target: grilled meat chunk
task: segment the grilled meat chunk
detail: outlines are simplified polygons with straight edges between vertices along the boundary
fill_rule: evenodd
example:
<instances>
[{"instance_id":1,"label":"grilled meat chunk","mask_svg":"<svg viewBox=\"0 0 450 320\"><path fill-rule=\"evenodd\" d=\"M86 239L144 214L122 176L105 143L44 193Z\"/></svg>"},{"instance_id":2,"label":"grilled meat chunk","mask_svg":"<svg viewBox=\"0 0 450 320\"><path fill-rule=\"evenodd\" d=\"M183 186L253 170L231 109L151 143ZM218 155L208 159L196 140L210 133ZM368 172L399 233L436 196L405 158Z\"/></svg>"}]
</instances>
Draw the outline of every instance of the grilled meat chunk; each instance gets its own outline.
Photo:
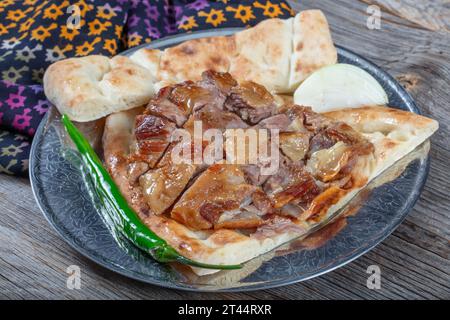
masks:
<instances>
[{"instance_id":1,"label":"grilled meat chunk","mask_svg":"<svg viewBox=\"0 0 450 320\"><path fill-rule=\"evenodd\" d=\"M202 108L207 105L213 106L222 109L225 98L215 87L202 86L191 81L187 81L177 85L163 88L162 88L156 98L151 100L147 106L146 113L164 117L176 123L178 127L181 127L186 121L191 113Z\"/></svg>"},{"instance_id":2,"label":"grilled meat chunk","mask_svg":"<svg viewBox=\"0 0 450 320\"><path fill-rule=\"evenodd\" d=\"M280 167L277 173L271 176L265 183L263 188L272 200L275 208L280 208L291 202L296 203L309 203L313 198L319 194L321 190L310 173L306 169L302 163L294 163L285 159L280 163Z\"/></svg>"},{"instance_id":3,"label":"grilled meat chunk","mask_svg":"<svg viewBox=\"0 0 450 320\"><path fill-rule=\"evenodd\" d=\"M286 114L278 114L271 116L261 121L256 125L252 128L259 129L265 129L269 130L273 129L277 129L281 132L287 131L291 131L289 128L292 122Z\"/></svg>"},{"instance_id":4,"label":"grilled meat chunk","mask_svg":"<svg viewBox=\"0 0 450 320\"><path fill-rule=\"evenodd\" d=\"M273 204L271 200L263 190L258 188L252 195L252 202L255 209L258 210L259 214L266 214L272 212L273 206Z\"/></svg>"},{"instance_id":5,"label":"grilled meat chunk","mask_svg":"<svg viewBox=\"0 0 450 320\"><path fill-rule=\"evenodd\" d=\"M133 161L135 162L130 162L128 165L128 176L131 184L133 185L137 184L140 177L143 174L149 170L149 166L148 163L141 161Z\"/></svg>"},{"instance_id":6,"label":"grilled meat chunk","mask_svg":"<svg viewBox=\"0 0 450 320\"><path fill-rule=\"evenodd\" d=\"M169 97L170 100L182 109L187 111L186 114L190 114L191 112L196 111L206 106L213 106L221 110L225 99L215 88L210 88L196 84L188 83L181 86L175 86L171 93Z\"/></svg>"},{"instance_id":7,"label":"grilled meat chunk","mask_svg":"<svg viewBox=\"0 0 450 320\"><path fill-rule=\"evenodd\" d=\"M248 165L243 165L242 164L241 169L244 173L246 180L251 184L258 186L262 185L269 177L269 175L263 175L261 172L261 166L257 164L256 165L252 164Z\"/></svg>"},{"instance_id":8,"label":"grilled meat chunk","mask_svg":"<svg viewBox=\"0 0 450 320\"><path fill-rule=\"evenodd\" d=\"M157 168L150 170L139 178L139 183L142 189L145 200L153 213L160 214L170 207L183 191L193 175L196 168L194 164L180 163L173 163L170 150L167 151Z\"/></svg>"},{"instance_id":9,"label":"grilled meat chunk","mask_svg":"<svg viewBox=\"0 0 450 320\"><path fill-rule=\"evenodd\" d=\"M367 140L360 134L347 124L339 122L331 124L325 128L317 134L311 139L311 144L309 154L311 154L318 150L331 148L335 144L340 141L341 141L348 145L354 146L358 146L363 152L367 154L373 151L373 148L368 140Z\"/></svg>"},{"instance_id":10,"label":"grilled meat chunk","mask_svg":"<svg viewBox=\"0 0 450 320\"><path fill-rule=\"evenodd\" d=\"M345 123L333 123L313 137L310 142L310 149L308 153L308 157L307 166L310 172L319 180L325 182L340 180L345 179L339 184L344 186L349 184L343 182L345 181L351 183L348 179L348 175L356 164L357 160L362 156L371 154L374 150L373 145L359 133Z\"/></svg>"},{"instance_id":11,"label":"grilled meat chunk","mask_svg":"<svg viewBox=\"0 0 450 320\"><path fill-rule=\"evenodd\" d=\"M208 88L217 88L224 96L228 95L233 87L237 86L237 81L228 73L218 72L211 70L209 70L202 73L202 79L201 84Z\"/></svg>"},{"instance_id":12,"label":"grilled meat chunk","mask_svg":"<svg viewBox=\"0 0 450 320\"><path fill-rule=\"evenodd\" d=\"M193 114L189 119L183 127L193 134L194 126L194 121L199 121L202 125L202 130L205 131L209 129L217 129L223 131L226 129L235 129L240 128L245 129L249 127L240 117L233 113L225 111L219 110L216 107L208 106Z\"/></svg>"},{"instance_id":13,"label":"grilled meat chunk","mask_svg":"<svg viewBox=\"0 0 450 320\"><path fill-rule=\"evenodd\" d=\"M214 226L215 229L220 229L224 228L231 229L246 229L255 228L263 224L264 220L262 217L262 212L253 206L249 205L238 210L224 212L219 218L217 222Z\"/></svg>"},{"instance_id":14,"label":"grilled meat chunk","mask_svg":"<svg viewBox=\"0 0 450 320\"><path fill-rule=\"evenodd\" d=\"M251 81L247 81L231 88L230 93L224 105L226 109L236 113L245 121L251 124L255 124L268 117L274 114L276 109L276 105L274 97L265 89L265 87Z\"/></svg>"},{"instance_id":15,"label":"grilled meat chunk","mask_svg":"<svg viewBox=\"0 0 450 320\"><path fill-rule=\"evenodd\" d=\"M352 168L364 165L365 161L359 162L359 157L373 153L373 145L348 125L334 121L305 107L286 103L279 108L279 102L264 87L252 82L237 83L229 73L206 71L198 82L188 81L161 89L142 114L136 116L131 155L122 161L122 166L126 166L129 185L140 190L139 199L148 214L168 214L177 221L194 230L203 230L227 228L253 232L253 236L262 238L282 232L299 232L299 227L294 221L307 219L305 212L313 219L319 219L323 214L322 201L333 203L344 190L358 182L352 174ZM275 135L243 131L245 138L224 136L225 129L250 129L273 129L279 131L279 141ZM235 153L228 150L229 144L211 150L211 142L221 139L235 138ZM194 134L196 121L200 121L202 133L210 129L218 129L212 137L203 137L199 144ZM245 161L233 165L222 161L239 157L236 151L245 151ZM264 170L273 168L273 157L277 157L278 172ZM173 157L176 151L180 157L180 151L190 159ZM177 132L183 130L189 131L191 139L185 139L185 132ZM250 141L258 143L256 150ZM197 160L197 152L203 156ZM273 141L278 141L273 149Z\"/></svg>"},{"instance_id":16,"label":"grilled meat chunk","mask_svg":"<svg viewBox=\"0 0 450 320\"><path fill-rule=\"evenodd\" d=\"M280 113L287 115L291 121L287 131L304 132L310 132L314 134L318 133L321 130L331 124L331 120L317 113L313 112L310 107L306 107L295 105L286 105L280 108Z\"/></svg>"},{"instance_id":17,"label":"grilled meat chunk","mask_svg":"<svg viewBox=\"0 0 450 320\"><path fill-rule=\"evenodd\" d=\"M150 100L149 104L147 106L145 113L156 116L165 118L175 123L180 127L187 119L187 117L191 110L184 109L171 101L170 102L169 96L173 90L173 87L165 87L161 89L156 97Z\"/></svg>"},{"instance_id":18,"label":"grilled meat chunk","mask_svg":"<svg viewBox=\"0 0 450 320\"><path fill-rule=\"evenodd\" d=\"M209 229L215 226L222 214L228 211L234 211L250 203L252 194L257 188L245 182L244 175L237 165L222 165L216 164L211 166L199 176L192 186L186 191L175 205L171 213L171 217L189 227L196 230Z\"/></svg>"},{"instance_id":19,"label":"grilled meat chunk","mask_svg":"<svg viewBox=\"0 0 450 320\"><path fill-rule=\"evenodd\" d=\"M134 147L132 147L133 154L131 156L131 160L147 162L150 167L154 167L157 162L161 157L168 146L170 142L171 136L176 127L175 124L163 118L156 116L143 114L136 116L134 133L135 139Z\"/></svg>"},{"instance_id":20,"label":"grilled meat chunk","mask_svg":"<svg viewBox=\"0 0 450 320\"><path fill-rule=\"evenodd\" d=\"M210 129L215 129L220 131L217 134L221 135L217 138L216 134L209 139L214 139L212 144L209 140L202 140L202 152L204 161L207 157L212 165L211 161L218 162L224 158L223 138L222 133L227 129L235 129L240 128L244 129L249 126L235 114L230 112L218 110L214 107L208 106L193 114L185 124L184 127L194 138L194 129L195 123L201 124L201 129L203 133ZM197 170L202 171L205 167L206 162L197 166ZM216 139L220 139L222 139L221 143L217 143Z\"/></svg>"},{"instance_id":21,"label":"grilled meat chunk","mask_svg":"<svg viewBox=\"0 0 450 320\"><path fill-rule=\"evenodd\" d=\"M280 135L280 147L283 153L291 160L295 162L301 161L307 153L309 149L309 143L310 135L309 133L295 132L281 132Z\"/></svg>"}]
</instances>

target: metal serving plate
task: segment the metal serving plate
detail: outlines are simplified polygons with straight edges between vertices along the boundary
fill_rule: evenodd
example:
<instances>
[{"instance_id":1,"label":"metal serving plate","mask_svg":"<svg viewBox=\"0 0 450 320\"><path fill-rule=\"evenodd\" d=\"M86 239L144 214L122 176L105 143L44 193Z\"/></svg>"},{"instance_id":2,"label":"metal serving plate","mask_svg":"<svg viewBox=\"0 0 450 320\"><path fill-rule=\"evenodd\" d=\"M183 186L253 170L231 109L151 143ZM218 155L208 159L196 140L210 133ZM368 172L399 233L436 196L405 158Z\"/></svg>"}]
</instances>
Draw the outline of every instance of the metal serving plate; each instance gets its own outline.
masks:
<instances>
[{"instance_id":1,"label":"metal serving plate","mask_svg":"<svg viewBox=\"0 0 450 320\"><path fill-rule=\"evenodd\" d=\"M30 159L30 175L32 187L39 207L49 222L64 239L80 253L104 267L134 279L160 286L188 290L213 291L239 291L263 289L290 284L318 276L342 266L357 258L370 250L394 231L415 204L425 183L429 168L429 161L427 153L427 144L420 147L389 172L382 175L370 185L370 191L357 214L346 218L346 225L338 234L317 248L306 248L300 245L295 249L285 246L283 251L277 250L250 261L241 271L224 271L212 276L198 277L174 267L158 263L126 242L117 242L98 214L95 204L96 199L85 182L77 154L68 152L72 148L63 133L57 112L53 109L43 120L34 138ZM418 113L420 112L409 94L388 74L372 63L346 49L338 47L339 61L361 67L373 75L381 84L389 95L390 106ZM172 36L143 46L162 49L195 38L232 34L240 29L223 29ZM141 47L137 47L122 53L127 56ZM355 201L349 205L355 206Z\"/></svg>"}]
</instances>

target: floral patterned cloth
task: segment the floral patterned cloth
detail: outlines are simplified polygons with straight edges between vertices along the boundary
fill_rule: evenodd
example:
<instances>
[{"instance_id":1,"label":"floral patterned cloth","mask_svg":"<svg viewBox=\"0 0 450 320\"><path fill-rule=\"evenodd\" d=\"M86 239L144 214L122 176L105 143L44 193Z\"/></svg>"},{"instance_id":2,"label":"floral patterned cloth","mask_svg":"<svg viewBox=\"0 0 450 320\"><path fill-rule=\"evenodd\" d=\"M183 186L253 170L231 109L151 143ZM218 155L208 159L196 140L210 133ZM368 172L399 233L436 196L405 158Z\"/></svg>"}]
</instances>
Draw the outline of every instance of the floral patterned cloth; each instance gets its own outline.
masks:
<instances>
[{"instance_id":1,"label":"floral patterned cloth","mask_svg":"<svg viewBox=\"0 0 450 320\"><path fill-rule=\"evenodd\" d=\"M295 14L286 2L274 0L241 1L223 0L218 1L196 0L113 0L109 1L91 0L62 0L56 1L34 0L0 0L0 172L18 175L26 175L28 170L28 160L31 141L40 121L50 106L43 93L42 78L45 70L51 63L64 58L98 54L112 56L128 48L173 34L213 28L251 26L266 18L287 18ZM76 15L80 18L77 26Z\"/></svg>"}]
</instances>

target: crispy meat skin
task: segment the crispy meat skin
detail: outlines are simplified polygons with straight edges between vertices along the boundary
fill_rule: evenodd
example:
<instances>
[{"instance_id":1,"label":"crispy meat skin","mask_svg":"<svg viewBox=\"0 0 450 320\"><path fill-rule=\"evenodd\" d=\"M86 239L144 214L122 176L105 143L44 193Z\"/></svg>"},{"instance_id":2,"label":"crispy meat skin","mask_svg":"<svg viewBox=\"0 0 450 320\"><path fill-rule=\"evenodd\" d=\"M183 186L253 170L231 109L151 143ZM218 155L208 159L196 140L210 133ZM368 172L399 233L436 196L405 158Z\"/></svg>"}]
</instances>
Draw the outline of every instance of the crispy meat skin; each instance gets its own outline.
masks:
<instances>
[{"instance_id":1,"label":"crispy meat skin","mask_svg":"<svg viewBox=\"0 0 450 320\"><path fill-rule=\"evenodd\" d=\"M211 86L218 89L222 94L227 95L229 94L232 88L238 85L237 81L228 73L217 72L212 70L209 70L202 73L202 85L207 87Z\"/></svg>"},{"instance_id":2,"label":"crispy meat skin","mask_svg":"<svg viewBox=\"0 0 450 320\"><path fill-rule=\"evenodd\" d=\"M135 160L139 160L148 163L150 167L153 167L161 157L169 144L172 132L175 128L175 124L163 118L151 115L147 115L137 115L135 122L135 128L136 148L135 153L131 157Z\"/></svg>"},{"instance_id":3,"label":"crispy meat skin","mask_svg":"<svg viewBox=\"0 0 450 320\"><path fill-rule=\"evenodd\" d=\"M156 98L150 101L147 107L146 113L164 117L177 124L178 128L182 126L193 112L198 110L208 105L221 109L226 98L215 88L197 83L197 84L190 81L187 81L174 86L162 88Z\"/></svg>"},{"instance_id":4,"label":"crispy meat skin","mask_svg":"<svg viewBox=\"0 0 450 320\"><path fill-rule=\"evenodd\" d=\"M196 169L196 166L192 164L180 163L173 163L172 158L171 151L174 147L170 147L159 163L157 167L140 176L139 183L142 189L145 200L152 211L156 214L162 214L165 210L169 208L180 195L194 174Z\"/></svg>"},{"instance_id":5,"label":"crispy meat skin","mask_svg":"<svg viewBox=\"0 0 450 320\"><path fill-rule=\"evenodd\" d=\"M169 100L169 96L174 89L171 87L165 87L160 90L158 94L155 98L151 99L147 106L145 113L156 116L165 118L175 123L179 126L185 122L187 118L187 110L182 109L182 108Z\"/></svg>"},{"instance_id":6,"label":"crispy meat skin","mask_svg":"<svg viewBox=\"0 0 450 320\"><path fill-rule=\"evenodd\" d=\"M320 114L313 112L311 108L287 103L277 108L276 100L264 87L252 82L237 83L228 73L207 71L202 74L202 79L196 82L188 81L161 89L159 93L149 104L143 114L137 116L135 127L135 151L128 161L128 178L131 184L141 188L143 196L139 201L144 201L153 214L168 214L175 220L194 230L223 229L221 228L255 230L255 238L286 231L300 231L292 221L304 219L319 220L327 208L340 198L353 183L351 172L360 157L373 153L373 146L362 136L346 124L334 121ZM209 129L217 129L223 133L227 129L274 129L280 131L280 166L277 172L270 176L260 175L260 169L269 163L238 165L221 164L205 165L176 164L172 162L171 153L179 141L171 142L170 138L176 127L185 129L193 135L194 121L201 121L203 132ZM204 152L208 142L204 140L201 147ZM186 147L193 151L193 143ZM224 159L220 153L216 161Z\"/></svg>"},{"instance_id":7,"label":"crispy meat skin","mask_svg":"<svg viewBox=\"0 0 450 320\"><path fill-rule=\"evenodd\" d=\"M219 110L214 107L207 106L201 110L193 114L185 124L183 127L193 134L194 126L194 121L201 121L203 131L210 129L217 129L223 131L226 129L248 128L248 126L240 117L233 113L226 111Z\"/></svg>"},{"instance_id":8,"label":"crispy meat skin","mask_svg":"<svg viewBox=\"0 0 450 320\"><path fill-rule=\"evenodd\" d=\"M192 113L201 109L206 106L214 108L218 110L222 110L224 102L232 87L236 87L237 83L228 73L221 73L210 70L203 72L201 81L195 83L191 81L186 81L176 85L162 88L156 97L150 101L147 107L146 113L164 117L177 124L178 127L182 127Z\"/></svg>"}]
</instances>

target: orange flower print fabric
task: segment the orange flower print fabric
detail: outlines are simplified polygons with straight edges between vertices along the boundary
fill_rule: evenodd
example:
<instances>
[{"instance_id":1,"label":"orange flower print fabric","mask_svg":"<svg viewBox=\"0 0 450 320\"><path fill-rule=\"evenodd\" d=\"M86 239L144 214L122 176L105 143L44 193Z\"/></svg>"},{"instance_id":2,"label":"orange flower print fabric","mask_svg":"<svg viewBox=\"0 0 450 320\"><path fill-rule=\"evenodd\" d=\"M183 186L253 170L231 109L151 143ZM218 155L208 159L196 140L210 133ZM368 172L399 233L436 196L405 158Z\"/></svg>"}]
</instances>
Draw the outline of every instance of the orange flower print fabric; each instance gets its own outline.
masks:
<instances>
[{"instance_id":1,"label":"orange flower print fabric","mask_svg":"<svg viewBox=\"0 0 450 320\"><path fill-rule=\"evenodd\" d=\"M265 19L277 17L285 19L295 14L286 2L273 0L244 1L221 0L217 1L197 0L116 0L109 1L91 0L0 0L0 173L19 175L26 175L28 170L28 159L31 142L38 125L50 106L43 93L42 78L46 68L56 61L71 57L77 57L93 54L113 56L128 48L141 45L172 34L215 28L238 27L252 26Z\"/></svg>"}]
</instances>

